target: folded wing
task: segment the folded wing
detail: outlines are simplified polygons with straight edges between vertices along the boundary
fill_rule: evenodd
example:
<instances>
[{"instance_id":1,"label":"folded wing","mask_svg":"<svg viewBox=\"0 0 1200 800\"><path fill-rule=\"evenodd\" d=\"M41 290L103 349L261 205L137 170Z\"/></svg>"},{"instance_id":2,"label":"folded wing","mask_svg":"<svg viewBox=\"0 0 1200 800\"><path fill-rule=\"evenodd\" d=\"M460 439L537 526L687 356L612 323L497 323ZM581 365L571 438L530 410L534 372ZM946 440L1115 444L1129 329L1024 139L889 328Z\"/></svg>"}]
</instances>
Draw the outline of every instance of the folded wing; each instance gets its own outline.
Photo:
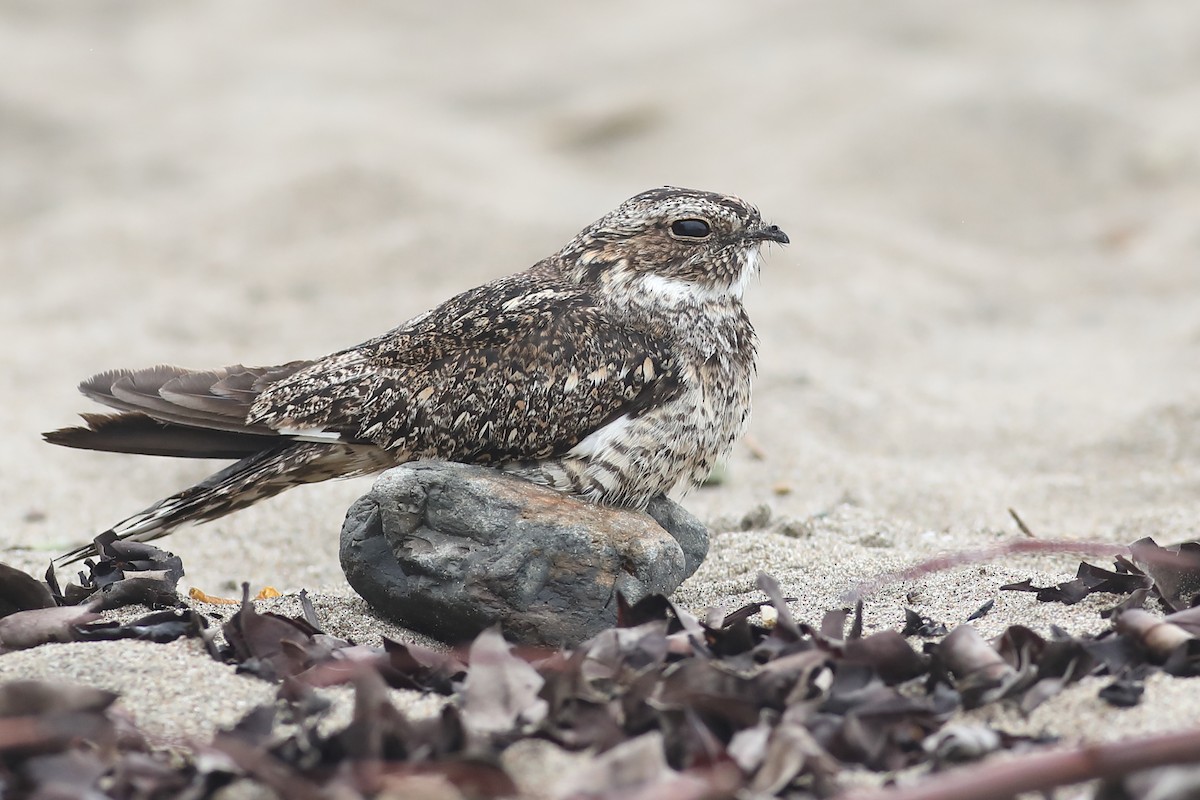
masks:
<instances>
[{"instance_id":1,"label":"folded wing","mask_svg":"<svg viewBox=\"0 0 1200 800\"><path fill-rule=\"evenodd\" d=\"M460 295L424 317L369 342L320 361L271 385L255 400L248 422L315 440L321 435L351 442L371 442L394 453L399 461L417 458L436 458L477 463L499 463L562 456L594 430L621 416L635 417L673 397L681 381L670 353L648 333L612 323L584 291L541 282L525 274L503 279Z\"/></svg>"}]
</instances>

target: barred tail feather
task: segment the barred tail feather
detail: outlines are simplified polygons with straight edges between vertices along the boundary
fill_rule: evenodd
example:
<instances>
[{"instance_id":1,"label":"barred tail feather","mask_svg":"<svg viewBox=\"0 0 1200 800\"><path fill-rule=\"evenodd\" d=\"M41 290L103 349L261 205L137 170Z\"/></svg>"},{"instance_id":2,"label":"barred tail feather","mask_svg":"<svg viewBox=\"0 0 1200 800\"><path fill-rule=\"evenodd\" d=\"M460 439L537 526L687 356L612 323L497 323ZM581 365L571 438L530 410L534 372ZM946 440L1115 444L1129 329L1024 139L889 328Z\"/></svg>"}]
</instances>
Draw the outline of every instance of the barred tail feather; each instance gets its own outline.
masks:
<instances>
[{"instance_id":1,"label":"barred tail feather","mask_svg":"<svg viewBox=\"0 0 1200 800\"><path fill-rule=\"evenodd\" d=\"M349 445L312 443L287 443L249 456L213 474L203 481L157 502L142 511L115 524L108 530L121 539L149 541L166 535L182 524L211 521L298 485L370 473L386 468L395 462L378 448ZM97 554L94 544L88 543L55 559L61 564L69 564Z\"/></svg>"}]
</instances>

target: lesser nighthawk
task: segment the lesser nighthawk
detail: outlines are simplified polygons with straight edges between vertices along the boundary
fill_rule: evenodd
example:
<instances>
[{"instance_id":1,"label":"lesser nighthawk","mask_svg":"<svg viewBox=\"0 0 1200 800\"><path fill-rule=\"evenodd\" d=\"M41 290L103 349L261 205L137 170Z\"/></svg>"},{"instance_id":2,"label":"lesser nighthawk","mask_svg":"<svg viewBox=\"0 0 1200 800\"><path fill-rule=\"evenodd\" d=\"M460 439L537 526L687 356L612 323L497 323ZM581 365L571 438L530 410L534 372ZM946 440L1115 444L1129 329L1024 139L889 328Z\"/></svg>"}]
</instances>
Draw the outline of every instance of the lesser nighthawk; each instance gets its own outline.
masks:
<instances>
[{"instance_id":1,"label":"lesser nighthawk","mask_svg":"<svg viewBox=\"0 0 1200 800\"><path fill-rule=\"evenodd\" d=\"M83 415L86 425L44 434L54 444L95 450L183 457L240 459L212 476L112 526L118 537L145 541L163 536L182 523L211 520L299 484L371 473L415 459L437 459L491 465L589 501L639 509L657 495L700 482L745 429L749 419L751 381L755 368L755 334L741 300L758 267L763 242L789 243L787 235L739 198L666 186L638 194L582 231L560 251L522 272L471 289L383 335L320 359L273 366L195 370L166 366L104 372L81 383L80 391L120 413ZM63 557L77 559L93 552L90 544Z\"/></svg>"}]
</instances>

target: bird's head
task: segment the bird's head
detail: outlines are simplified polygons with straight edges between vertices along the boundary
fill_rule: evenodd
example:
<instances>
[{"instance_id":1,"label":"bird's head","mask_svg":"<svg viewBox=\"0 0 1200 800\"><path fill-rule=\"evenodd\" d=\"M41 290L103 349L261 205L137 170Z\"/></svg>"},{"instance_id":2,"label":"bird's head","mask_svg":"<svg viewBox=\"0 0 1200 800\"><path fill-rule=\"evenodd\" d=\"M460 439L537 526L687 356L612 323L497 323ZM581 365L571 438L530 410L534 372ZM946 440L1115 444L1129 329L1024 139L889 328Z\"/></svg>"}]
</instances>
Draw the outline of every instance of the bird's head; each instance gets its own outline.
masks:
<instances>
[{"instance_id":1,"label":"bird's head","mask_svg":"<svg viewBox=\"0 0 1200 800\"><path fill-rule=\"evenodd\" d=\"M582 231L558 254L564 269L575 281L598 287L622 287L669 296L715 297L740 299L748 281L757 272L760 248L764 242L789 243L787 235L775 225L765 225L758 210L738 197L667 186L637 194Z\"/></svg>"}]
</instances>

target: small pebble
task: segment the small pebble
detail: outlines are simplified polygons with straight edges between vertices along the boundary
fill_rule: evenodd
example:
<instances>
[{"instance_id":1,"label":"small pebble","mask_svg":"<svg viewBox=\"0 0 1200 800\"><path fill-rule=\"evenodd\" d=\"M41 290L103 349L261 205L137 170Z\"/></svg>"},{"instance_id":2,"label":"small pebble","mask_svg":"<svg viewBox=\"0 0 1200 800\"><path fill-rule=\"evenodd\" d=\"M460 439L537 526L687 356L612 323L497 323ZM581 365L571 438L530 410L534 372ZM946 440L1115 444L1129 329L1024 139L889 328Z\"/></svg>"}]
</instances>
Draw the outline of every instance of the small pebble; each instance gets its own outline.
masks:
<instances>
[{"instance_id":1,"label":"small pebble","mask_svg":"<svg viewBox=\"0 0 1200 800\"><path fill-rule=\"evenodd\" d=\"M766 529L769 525L772 517L772 510L769 504L762 503L757 505L748 512L744 514L740 522L740 527L742 531Z\"/></svg>"}]
</instances>

